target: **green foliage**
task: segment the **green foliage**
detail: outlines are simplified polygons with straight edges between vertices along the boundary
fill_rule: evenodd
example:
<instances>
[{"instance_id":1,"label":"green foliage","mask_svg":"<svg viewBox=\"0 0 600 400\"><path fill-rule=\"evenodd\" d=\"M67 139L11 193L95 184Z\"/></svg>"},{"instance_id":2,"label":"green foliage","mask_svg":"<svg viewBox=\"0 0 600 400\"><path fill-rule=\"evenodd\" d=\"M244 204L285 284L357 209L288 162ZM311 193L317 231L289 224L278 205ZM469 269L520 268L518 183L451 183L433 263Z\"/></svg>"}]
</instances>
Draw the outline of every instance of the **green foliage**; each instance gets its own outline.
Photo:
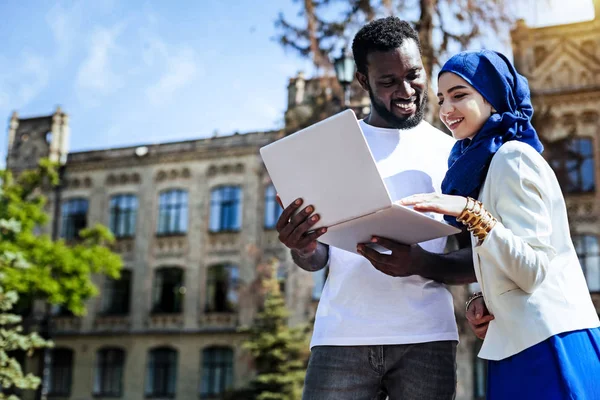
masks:
<instances>
[{"instance_id":1,"label":"green foliage","mask_svg":"<svg viewBox=\"0 0 600 400\"><path fill-rule=\"evenodd\" d=\"M50 236L38 234L38 229L47 225L49 218L45 210L46 200L44 194L58 184L58 175L55 165L43 159L37 169L23 172L16 178L10 171L0 171L0 384L2 391L0 399L18 400L17 395L4 393L16 389L35 389L40 385L40 379L32 374L24 374L14 355L22 351L29 356L36 350L51 346L50 342L44 340L37 333L23 334L21 317L10 312L18 300L18 294L22 294L26 300L41 299L53 304L64 306L75 315L85 314L85 301L99 292L91 281L93 273L101 273L118 279L122 262L119 256L113 253L107 247L115 240L107 228L99 225L81 231L77 243L67 243L62 240L53 240Z\"/></svg>"},{"instance_id":2,"label":"green foliage","mask_svg":"<svg viewBox=\"0 0 600 400\"><path fill-rule=\"evenodd\" d=\"M83 315L85 311L85 301L99 292L91 280L91 274L98 273L106 274L112 278L118 278L122 260L107 247L115 240L112 234L105 226L98 225L81 231L77 243L67 243L63 240L54 240L48 235L37 235L36 228L46 225L49 219L45 209L46 199L42 190L50 188L58 183L58 176L53 165L44 159L38 169L24 172L15 178L9 170L0 172L2 183L0 195L0 252L11 262L1 270L2 285L7 290L13 290L32 298L42 298L53 304L63 305L75 315Z\"/></svg>"},{"instance_id":3,"label":"green foliage","mask_svg":"<svg viewBox=\"0 0 600 400\"><path fill-rule=\"evenodd\" d=\"M26 352L29 356L35 350L51 346L51 343L42 339L37 333L33 333L25 335L22 333L23 329L20 325L21 317L16 315L8 313L19 298L15 291L5 292L0 286L0 386L3 391L14 389L36 389L40 383L40 379L32 374L24 374L20 365L13 355L17 351ZM0 400L18 400L18 396L0 393Z\"/></svg>"},{"instance_id":4,"label":"green foliage","mask_svg":"<svg viewBox=\"0 0 600 400\"><path fill-rule=\"evenodd\" d=\"M308 327L289 327L288 322L289 313L286 307L285 300L279 289L279 284L273 271L263 284L266 294L263 308L256 317L252 327L248 329L249 338L244 345L253 357L257 375L251 384L254 400L297 400L301 398L302 389L308 357ZM274 272L277 261L273 259L272 268Z\"/></svg>"}]
</instances>

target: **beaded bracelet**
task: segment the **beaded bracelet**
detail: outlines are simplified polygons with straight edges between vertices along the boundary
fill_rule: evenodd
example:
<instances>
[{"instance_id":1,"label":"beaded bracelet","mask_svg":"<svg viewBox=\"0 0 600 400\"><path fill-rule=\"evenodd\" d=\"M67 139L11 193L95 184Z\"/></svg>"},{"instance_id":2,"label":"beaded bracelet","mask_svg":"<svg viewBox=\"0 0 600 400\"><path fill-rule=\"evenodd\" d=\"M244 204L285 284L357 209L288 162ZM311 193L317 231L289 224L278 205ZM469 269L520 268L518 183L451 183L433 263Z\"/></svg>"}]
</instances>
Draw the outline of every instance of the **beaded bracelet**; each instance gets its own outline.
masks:
<instances>
[{"instance_id":1,"label":"beaded bracelet","mask_svg":"<svg viewBox=\"0 0 600 400\"><path fill-rule=\"evenodd\" d=\"M461 214L457 217L457 221L463 223L467 228L478 240L478 245L480 245L495 225L497 221L495 217L488 211L484 208L481 202L470 197L468 197L465 207Z\"/></svg>"}]
</instances>

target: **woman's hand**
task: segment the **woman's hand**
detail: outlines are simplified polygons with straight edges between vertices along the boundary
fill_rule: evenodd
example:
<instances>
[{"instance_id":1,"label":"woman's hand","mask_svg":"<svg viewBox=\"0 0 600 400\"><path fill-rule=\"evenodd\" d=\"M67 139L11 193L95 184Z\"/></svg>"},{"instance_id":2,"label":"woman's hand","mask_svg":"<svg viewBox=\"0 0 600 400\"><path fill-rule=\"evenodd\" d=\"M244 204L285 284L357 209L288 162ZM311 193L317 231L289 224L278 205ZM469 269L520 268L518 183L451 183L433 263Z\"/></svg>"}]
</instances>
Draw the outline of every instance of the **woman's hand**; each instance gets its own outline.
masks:
<instances>
[{"instance_id":1,"label":"woman's hand","mask_svg":"<svg viewBox=\"0 0 600 400\"><path fill-rule=\"evenodd\" d=\"M467 198L460 196L439 194L435 193L429 193L425 194L420 194L409 196L398 201L398 205L409 206L413 206L414 211L427 212L434 212L451 216L458 217L463 211L467 203Z\"/></svg>"},{"instance_id":2,"label":"woman's hand","mask_svg":"<svg viewBox=\"0 0 600 400\"><path fill-rule=\"evenodd\" d=\"M470 303L469 307L466 311L466 316L469 325L471 329L479 339L484 339L486 335L490 321L494 320L494 316L490 314L486 307L485 302L483 297L479 297L474 300Z\"/></svg>"}]
</instances>

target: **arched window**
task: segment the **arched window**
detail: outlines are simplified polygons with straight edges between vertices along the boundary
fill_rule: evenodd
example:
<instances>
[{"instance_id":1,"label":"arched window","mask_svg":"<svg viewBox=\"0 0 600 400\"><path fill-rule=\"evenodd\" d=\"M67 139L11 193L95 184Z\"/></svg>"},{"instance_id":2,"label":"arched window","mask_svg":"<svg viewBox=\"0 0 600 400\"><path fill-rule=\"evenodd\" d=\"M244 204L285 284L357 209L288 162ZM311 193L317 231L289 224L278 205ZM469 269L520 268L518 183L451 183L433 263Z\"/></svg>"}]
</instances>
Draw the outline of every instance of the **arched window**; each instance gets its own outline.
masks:
<instances>
[{"instance_id":1,"label":"arched window","mask_svg":"<svg viewBox=\"0 0 600 400\"><path fill-rule=\"evenodd\" d=\"M589 138L575 138L563 140L549 144L549 160L551 165L555 172L564 193L571 194L595 192L596 185L593 143L593 139Z\"/></svg>"},{"instance_id":2,"label":"arched window","mask_svg":"<svg viewBox=\"0 0 600 400\"><path fill-rule=\"evenodd\" d=\"M118 348L104 348L97 351L96 360L93 392L95 396L110 397L121 397L123 388L123 375L125 360L125 350Z\"/></svg>"},{"instance_id":3,"label":"arched window","mask_svg":"<svg viewBox=\"0 0 600 400\"><path fill-rule=\"evenodd\" d=\"M129 314L131 286L131 271L125 269L121 271L121 275L119 279L112 279L108 277L105 278L105 282L101 293L102 299L102 314L107 315L125 315Z\"/></svg>"},{"instance_id":4,"label":"arched window","mask_svg":"<svg viewBox=\"0 0 600 400\"><path fill-rule=\"evenodd\" d=\"M178 355L176 350L166 347L160 347L149 350L145 389L145 393L147 397L159 397L174 398L176 391L177 367Z\"/></svg>"},{"instance_id":5,"label":"arched window","mask_svg":"<svg viewBox=\"0 0 600 400\"><path fill-rule=\"evenodd\" d=\"M271 229L275 228L275 226L283 210L276 200L276 192L275 188L271 183L265 190L265 202L264 225L264 229Z\"/></svg>"},{"instance_id":6,"label":"arched window","mask_svg":"<svg viewBox=\"0 0 600 400\"><path fill-rule=\"evenodd\" d=\"M136 218L138 206L137 196L128 194L121 194L110 197L110 229L117 238L133 237L135 234L136 222Z\"/></svg>"},{"instance_id":7,"label":"arched window","mask_svg":"<svg viewBox=\"0 0 600 400\"><path fill-rule=\"evenodd\" d=\"M184 288L183 284L184 272L181 268L175 267L164 267L156 270L153 288L153 304L152 313L178 313L182 312L183 304Z\"/></svg>"},{"instance_id":8,"label":"arched window","mask_svg":"<svg viewBox=\"0 0 600 400\"><path fill-rule=\"evenodd\" d=\"M239 270L237 266L231 265L216 265L208 268L207 274L206 307L206 312L233 312L237 309L238 301L239 277Z\"/></svg>"},{"instance_id":9,"label":"arched window","mask_svg":"<svg viewBox=\"0 0 600 400\"><path fill-rule=\"evenodd\" d=\"M210 347L203 349L201 359L202 365L201 369L202 373L200 388L200 394L201 398L217 398L226 391L233 387L233 349L226 347Z\"/></svg>"},{"instance_id":10,"label":"arched window","mask_svg":"<svg viewBox=\"0 0 600 400\"><path fill-rule=\"evenodd\" d=\"M241 227L242 216L241 207L241 188L238 186L220 186L212 190L211 195L211 202L209 228L210 232L216 232L239 231Z\"/></svg>"},{"instance_id":11,"label":"arched window","mask_svg":"<svg viewBox=\"0 0 600 400\"><path fill-rule=\"evenodd\" d=\"M589 288L590 292L600 292L600 240L598 236L594 235L573 235L573 242Z\"/></svg>"},{"instance_id":12,"label":"arched window","mask_svg":"<svg viewBox=\"0 0 600 400\"><path fill-rule=\"evenodd\" d=\"M49 350L49 369L46 378L47 379L45 387L47 388L49 396L64 397L69 397L71 393L73 361L73 350L65 348L55 348Z\"/></svg>"},{"instance_id":13,"label":"arched window","mask_svg":"<svg viewBox=\"0 0 600 400\"><path fill-rule=\"evenodd\" d=\"M70 240L76 239L78 237L80 230L86 228L87 224L88 200L81 198L73 198L63 202L61 212L62 221L61 232L61 237Z\"/></svg>"},{"instance_id":14,"label":"arched window","mask_svg":"<svg viewBox=\"0 0 600 400\"><path fill-rule=\"evenodd\" d=\"M170 190L161 193L159 199L159 210L157 232L158 235L172 235L183 234L187 232L188 216L188 193L184 190Z\"/></svg>"}]
</instances>

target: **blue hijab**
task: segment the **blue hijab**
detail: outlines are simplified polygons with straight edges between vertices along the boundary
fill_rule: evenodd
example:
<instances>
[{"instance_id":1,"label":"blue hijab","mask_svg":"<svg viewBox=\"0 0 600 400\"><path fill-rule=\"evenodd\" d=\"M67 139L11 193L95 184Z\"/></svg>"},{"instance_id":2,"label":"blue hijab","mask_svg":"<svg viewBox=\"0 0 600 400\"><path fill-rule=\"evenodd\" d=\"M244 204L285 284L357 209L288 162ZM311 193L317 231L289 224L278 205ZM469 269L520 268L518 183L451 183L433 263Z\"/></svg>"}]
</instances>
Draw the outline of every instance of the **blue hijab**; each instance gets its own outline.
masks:
<instances>
[{"instance_id":1,"label":"blue hijab","mask_svg":"<svg viewBox=\"0 0 600 400\"><path fill-rule=\"evenodd\" d=\"M526 78L517 73L514 67L503 54L487 50L458 53L445 63L438 76L449 71L461 77L483 96L497 112L492 114L473 139L458 140L451 151L448 162L449 168L442 183L442 193L477 198L486 176L492 157L505 142L516 140L529 144L540 154L544 149L531 122L533 109L530 98L530 92ZM446 220L455 226L459 225L454 217L445 216Z\"/></svg>"}]
</instances>

